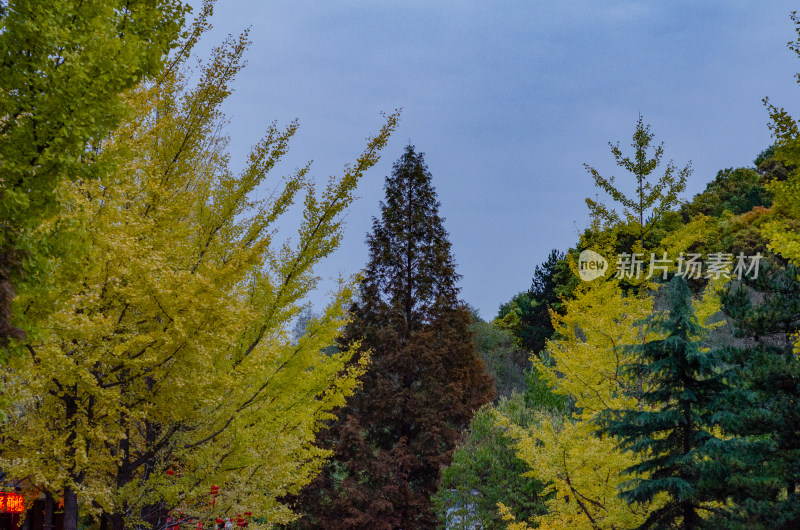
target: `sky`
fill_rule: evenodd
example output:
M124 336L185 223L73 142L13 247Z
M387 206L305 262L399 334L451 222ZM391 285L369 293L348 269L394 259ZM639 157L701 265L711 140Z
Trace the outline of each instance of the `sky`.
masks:
M317 270L324 280L310 302L320 309L337 277L361 271L368 257L364 241L383 196L384 179L408 142L425 154L458 266L462 298L489 320L496 315L499 305L530 286L533 271L554 248L564 250L576 244L579 232L589 224L585 198L597 194L584 162L625 183L626 173L615 165L607 142L629 146L639 113L650 126L657 142L664 142L665 157L681 167L691 160L693 170L684 199L702 191L719 169L752 165L753 159L772 142L763 98L800 116L799 58L785 45L796 37L790 14L797 6L785 1L490 1L308 1L218 0L212 29L198 49L200 57L227 35L250 28L249 63L233 85L234 91L224 106L233 168L241 168L249 151L273 120L284 125L297 118L301 126L276 174L285 174L313 159L312 173L321 184L354 160L382 123L381 114L402 108L401 120L379 162L359 184L359 198L349 212L341 248ZM297 219L288 218L284 225L287 235Z

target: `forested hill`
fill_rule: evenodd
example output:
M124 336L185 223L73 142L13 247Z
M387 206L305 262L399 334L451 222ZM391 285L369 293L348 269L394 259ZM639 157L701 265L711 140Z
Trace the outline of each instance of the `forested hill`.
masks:
M497 528L544 528L648 528L667 523L682 528L795 528L797 501L795 466L800 455L791 442L783 449L764 440L789 440L799 435L789 422L796 414L798 370L795 337L800 321L800 279L791 261L798 255L778 242L781 227L798 227L791 200L784 193L793 188L798 162L783 143L761 151L750 167L721 169L700 194L659 212L657 197L648 215L637 216L636 207L647 203L646 175L630 172L631 184L643 177L643 196L626 198L598 173L594 181L613 198L607 206L594 203L594 221L568 249L552 251L547 260L533 269L532 285L503 304L489 323L476 316L473 326L476 344L497 382L500 398L477 413L449 468L444 470L436 502L441 518L452 527ZM663 336L677 340L682 332L668 325L671 318L696 322L684 340L696 339L695 361L674 374L666 373ZM608 261L604 276L589 282L580 280L580 252L594 249ZM692 432L661 416L692 387L691 417L696 423ZM652 133L640 122L634 139L647 154ZM671 436L689 435L689 449L667 443ZM642 260L640 277L636 279L630 256L638 253ZM685 279L686 292L675 294L674 278ZM753 256L758 256L758 279L754 279ZM707 268L692 268L693 255ZM655 347L662 357L647 357ZM683 188L676 179L666 187ZM651 255L655 268L649 281ZM741 255L745 267L737 271Z

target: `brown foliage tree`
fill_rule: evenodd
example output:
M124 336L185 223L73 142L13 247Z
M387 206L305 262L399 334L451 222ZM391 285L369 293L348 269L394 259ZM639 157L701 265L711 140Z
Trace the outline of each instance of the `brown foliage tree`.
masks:
M381 220L374 219L372 232L367 239L370 254L360 298L351 308L353 318L341 340L346 344L361 340L361 351L370 353L373 364L364 378L362 389L340 413L339 420L319 435L320 445L334 450L334 457L323 473L300 494L297 507L304 515L296 526L303 528L425 529L437 526L430 498L436 491L440 468L449 464L461 429L467 425L475 410L494 397L493 383L476 351L469 330L471 314L458 298L457 275L431 178L422 156L409 145L386 181L386 202L381 204Z

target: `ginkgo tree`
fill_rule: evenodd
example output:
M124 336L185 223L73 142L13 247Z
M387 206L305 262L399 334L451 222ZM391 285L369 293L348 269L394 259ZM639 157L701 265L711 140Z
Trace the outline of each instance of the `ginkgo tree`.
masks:
M531 358L538 374L558 393L569 397L574 406L569 416L543 409L531 429L523 429L506 420L500 421L515 439L519 457L528 463L531 475L550 484L551 498L546 502L548 513L535 519L539 528L585 528L590 529L633 528L643 523L651 511L658 508L665 497L657 495L649 505L631 505L618 496L621 484L636 477L630 469L640 462L642 456L625 452L614 437L597 435L596 416L611 410L650 410L650 406L641 399L648 383L623 369L632 359L628 345L637 345L659 337L653 330L644 329L636 323L654 311L653 284L646 282L641 289L630 289L626 294L616 279L581 284L575 291L575 298L564 302L564 314L551 313L556 334L548 343L543 356ZM706 326L719 311L720 301L716 293L722 281L711 281L693 307L699 320ZM689 229L669 240L670 248L683 250L692 241ZM509 528L526 528L525 522L514 522L512 514L501 506L501 514L511 522Z
M635 192L630 196L615 184L615 176L603 177L595 167L583 164L592 177L596 186L605 192L622 209L621 213L612 205L603 204L599 199L585 198L593 220L593 228L609 228L627 225L639 243L639 251L644 251L646 244L646 238L653 229L656 222L680 203L679 194L686 188L686 181L692 171L690 162L682 168L677 168L671 160L665 166L663 175L655 179L650 176L662 164L663 144L651 145L654 135L640 114L637 122L631 145L634 150L633 157L625 156L618 143L609 143L616 164L632 174L635 180ZM651 150L652 158L648 157Z
M56 213L62 204L57 192L60 182L96 177L98 166L86 162L127 111L118 95L143 80L157 77L170 53L178 43L188 6L180 0L153 0L134 2L127 0L10 0L0 2L0 114L0 309L0 344L5 345L8 337L22 338L36 323L17 319L19 314L11 315L11 304L15 291L39 289L45 285L52 248L34 236L33 231L42 220Z
M291 322L301 309L303 299L319 282L313 268L336 249L342 235L342 218L365 171L375 163L399 117L391 113L354 164L346 166L342 177L331 177L322 190L316 189L306 166L283 178L270 177L272 169L286 152L297 123L282 129L273 124L251 151L245 169L237 174L229 170L220 107L241 64L248 41L247 32L217 47L209 60L194 73L186 66L187 52L155 83L139 86L125 96L132 112L96 156L111 169L101 178L66 184L60 192L66 199L66 212L40 226L40 236L56 245L70 235L81 236L87 249L78 268L53 263L52 285L46 296L18 298L18 309L40 325L42 338L19 345L25 351L5 373L7 398L15 403L0 440L5 471L29 487L64 497L65 528L76 528L78 510L116 528L164 528L170 513L209 523L218 518L251 511L254 520L269 525L290 520L293 514L278 500L309 482L327 455L312 444L319 423L353 391L368 359L348 364L353 351L322 352L334 340L344 322L354 279L343 279L321 316L309 322L301 339L292 341ZM278 221L302 197L302 219L292 239L277 241ZM208 4L187 36L187 51L207 26Z
M628 477L622 471L636 462L634 457L617 449L615 439L595 437L596 426L592 420L597 413L612 408L635 408L637 403L634 395L636 382L625 375L621 369L627 359L623 345L640 341L640 329L633 324L652 310L652 299L646 296L624 296L616 280L578 286L575 299L565 302L565 315L552 314L556 337L548 342L545 357L532 359L539 374L556 392L570 397L577 411L570 417L548 411L541 411L532 429L524 430L508 422L503 423L517 440L518 453L539 480L550 483L550 489L554 494L547 502L548 513L536 520L540 528L627 528L636 526L646 518L646 510L630 506L617 496L617 486Z

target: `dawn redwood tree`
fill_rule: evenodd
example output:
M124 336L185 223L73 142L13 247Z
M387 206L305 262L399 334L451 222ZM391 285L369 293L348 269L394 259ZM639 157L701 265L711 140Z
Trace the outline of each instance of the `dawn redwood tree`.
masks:
M381 204L381 219L374 219L372 232L368 237L369 257L359 298L351 308L352 320L341 338L345 346L360 341L360 351L371 356L372 364L363 380L363 387L340 413L339 420L320 436L320 444L335 451L331 464L301 493L298 509L305 513L298 526L306 528L435 529L437 521L430 498L437 490L440 469L450 463L461 429L467 425L475 411L494 397L494 388L471 339L469 309L458 299L457 275L431 177L422 155L409 145L386 181L386 202Z

